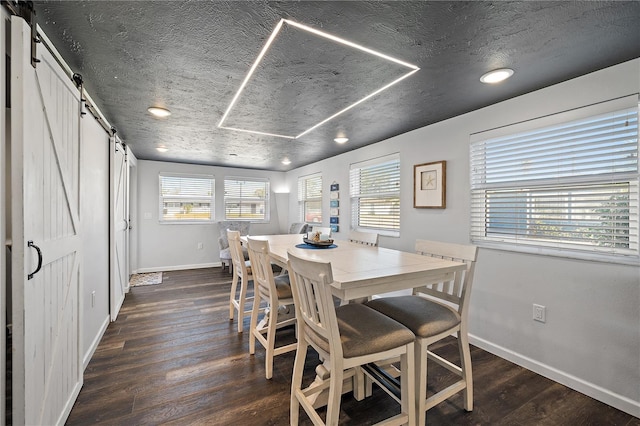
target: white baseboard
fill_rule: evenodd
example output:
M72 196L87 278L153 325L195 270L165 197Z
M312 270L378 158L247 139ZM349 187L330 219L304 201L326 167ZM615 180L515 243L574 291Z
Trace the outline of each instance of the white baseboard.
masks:
M589 382L545 364L503 347L473 335L469 334L470 343L484 350L550 379L613 407L636 417L640 417L640 401L636 401Z
M111 316L107 315L104 320L97 335L94 338L90 346L85 354L83 358L83 371L86 369L102 338L110 322L110 317Z
M165 266L161 266L142 268L138 268L137 273L161 272L168 271L172 271L192 269L196 269L216 267L220 267L222 266L221 262L212 262L214 263L197 264L187 265Z

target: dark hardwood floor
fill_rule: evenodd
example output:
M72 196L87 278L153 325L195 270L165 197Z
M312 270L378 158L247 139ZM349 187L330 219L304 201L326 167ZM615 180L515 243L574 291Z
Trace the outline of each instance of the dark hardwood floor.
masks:
M264 376L264 351L258 346L255 357L248 354L248 319L245 319L245 333L237 334L235 321L228 321L228 297L231 275L216 268L185 271L164 272L163 284L131 288L116 322L111 323L85 372L84 386L67 421L68 425L106 424L111 425L165 424L240 425L285 425L289 423L289 394L294 352L275 357L273 379L267 381ZM640 425L640 420L472 346L475 392L473 413L463 411L461 395L428 410L426 423L433 425ZM397 404L375 386L373 396L357 403L349 394L342 397L341 424L356 425L372 424L399 410ZM443 388L452 377L446 370L433 368L427 381L430 388ZM457 352L454 338L436 346L436 352L450 355ZM306 379L311 382L318 359L313 353L308 356ZM293 329L283 330L282 340L294 339ZM302 424L312 424L305 414L301 413Z

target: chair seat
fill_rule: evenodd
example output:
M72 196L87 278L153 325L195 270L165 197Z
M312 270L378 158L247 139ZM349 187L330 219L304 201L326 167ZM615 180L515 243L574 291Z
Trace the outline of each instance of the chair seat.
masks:
M279 300L280 299L289 299L293 297L291 288L290 283L289 276L287 275L280 276L274 277L274 279Z
M404 325L418 337L423 338L431 337L457 326L460 322L460 316L454 309L419 296L401 296L399 297L389 297L376 299L366 302L365 305L387 316Z
M415 337L411 331L397 322L362 304L348 304L336 308L336 314L344 358L351 358L385 351L405 345L413 341ZM325 350L329 350L328 342L320 341L317 343Z

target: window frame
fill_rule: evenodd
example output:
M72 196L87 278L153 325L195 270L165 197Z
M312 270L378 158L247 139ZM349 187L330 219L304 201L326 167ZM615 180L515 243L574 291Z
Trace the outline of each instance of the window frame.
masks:
M209 224L216 222L215 213L215 176L208 174L188 174L168 172L158 172L158 192L159 198L158 209L158 220L160 224ZM210 206L209 209L210 219L165 219L164 212L166 199L171 199L178 200L181 198L187 200L209 202ZM207 196L177 195L162 195L163 187L163 178L188 179L197 179L202 180L209 179L211 187L211 195Z
M399 153L394 153L363 161L350 164L349 178L351 211L351 228L358 231L369 232L374 232L384 236L399 237L401 229L401 162ZM361 223L361 200L366 199L392 200L389 208L396 211L397 215L388 215L389 218L378 221L377 225L366 226ZM374 172L381 175L387 174L393 180L390 186L378 191L363 191L362 186L362 170ZM388 226L384 226L382 222L391 220L397 222L397 227ZM386 164L390 165L385 172L384 168ZM394 183L395 181L395 189L393 189ZM391 170L395 167L395 171ZM374 204L371 208L375 208Z
M640 244L638 232L640 225L640 175L637 162L639 150L638 119L640 112L637 94L530 120L470 135L470 239L475 245L503 250L634 265L640 263ZM486 145L498 144L506 139L517 142L536 133L591 120L601 115L614 113L628 109L635 125L635 145L626 144L625 151L614 146L615 134L621 127L610 129L602 145L609 150L602 154L592 154L585 149L595 151L586 138L574 139L579 143L566 161L559 151L555 157L544 150L544 157L550 156L548 163L529 163L530 169L510 179L505 175L499 178L498 169L487 172L490 152ZM589 234L592 228L602 227L614 239L600 244L592 243L600 234ZM623 161L614 162L607 152L626 153ZM558 166L556 172L545 172L542 164L551 165L554 160ZM566 144L574 138L563 132L559 144ZM589 163L578 157L581 148L590 156ZM623 193L625 186L629 194L621 196L626 204L618 204L617 194ZM570 173L563 170L571 161L578 161ZM525 141L523 151L516 151L518 145L512 145L516 156L529 149ZM607 206L614 206L604 216L599 211ZM611 222L595 224L591 223L599 213L599 220ZM609 163L613 164L605 171L596 169ZM628 234L628 248L621 243ZM524 168L528 158L524 157L520 167ZM615 228L621 223L622 234ZM497 153L493 158L494 165L498 160ZM490 225L492 208L494 224ZM499 226L505 226L508 230L500 230ZM493 173L494 179L488 174Z
M317 223L321 224L323 220L323 211L322 207L323 197L323 181L322 172L298 177L298 213L300 221L306 223ZM308 212L308 203L320 203L320 221L307 221L306 219ZM319 187L320 189L319 196L314 197L310 197L308 191L308 182L318 179Z
M246 221L253 223L270 223L271 195L271 190L270 179L258 177L248 177L226 176L223 183L224 187L223 198L223 207L225 220ZM241 205L243 200L261 200L264 204L264 213L263 218L237 217L229 217L228 214L227 204L232 200L238 200L237 202ZM234 197L227 195L227 183L232 181L236 182L255 183L265 183L265 193L264 197Z

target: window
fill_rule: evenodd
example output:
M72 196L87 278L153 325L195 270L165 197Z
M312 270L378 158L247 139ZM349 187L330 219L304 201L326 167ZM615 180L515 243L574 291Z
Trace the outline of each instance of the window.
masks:
M399 236L400 224L400 166L399 153L350 165L350 192L352 208L352 227L357 230L373 230L384 235Z
M192 176L186 175L179 175L160 173L159 178L159 186L160 190L159 203L160 212L159 216L161 222L174 222L185 223L212 222L214 219L213 215L214 207L214 180L213 176L207 175Z
M322 175L318 173L313 175L306 176L298 178L298 189L299 215L301 221L311 223L322 223Z
M225 216L226 220L245 220L257 222L268 222L270 213L269 204L270 193L268 180L256 178L252 179L234 178L225 178L224 188L225 192L224 196Z
M484 245L511 244L521 249L545 252L573 257L595 257L638 258L638 200L639 196L638 173L638 108L636 95L631 107L621 108L630 99L617 100L539 119L490 132L502 134L494 135L484 133L473 137L470 149L471 185L471 238L473 242Z

